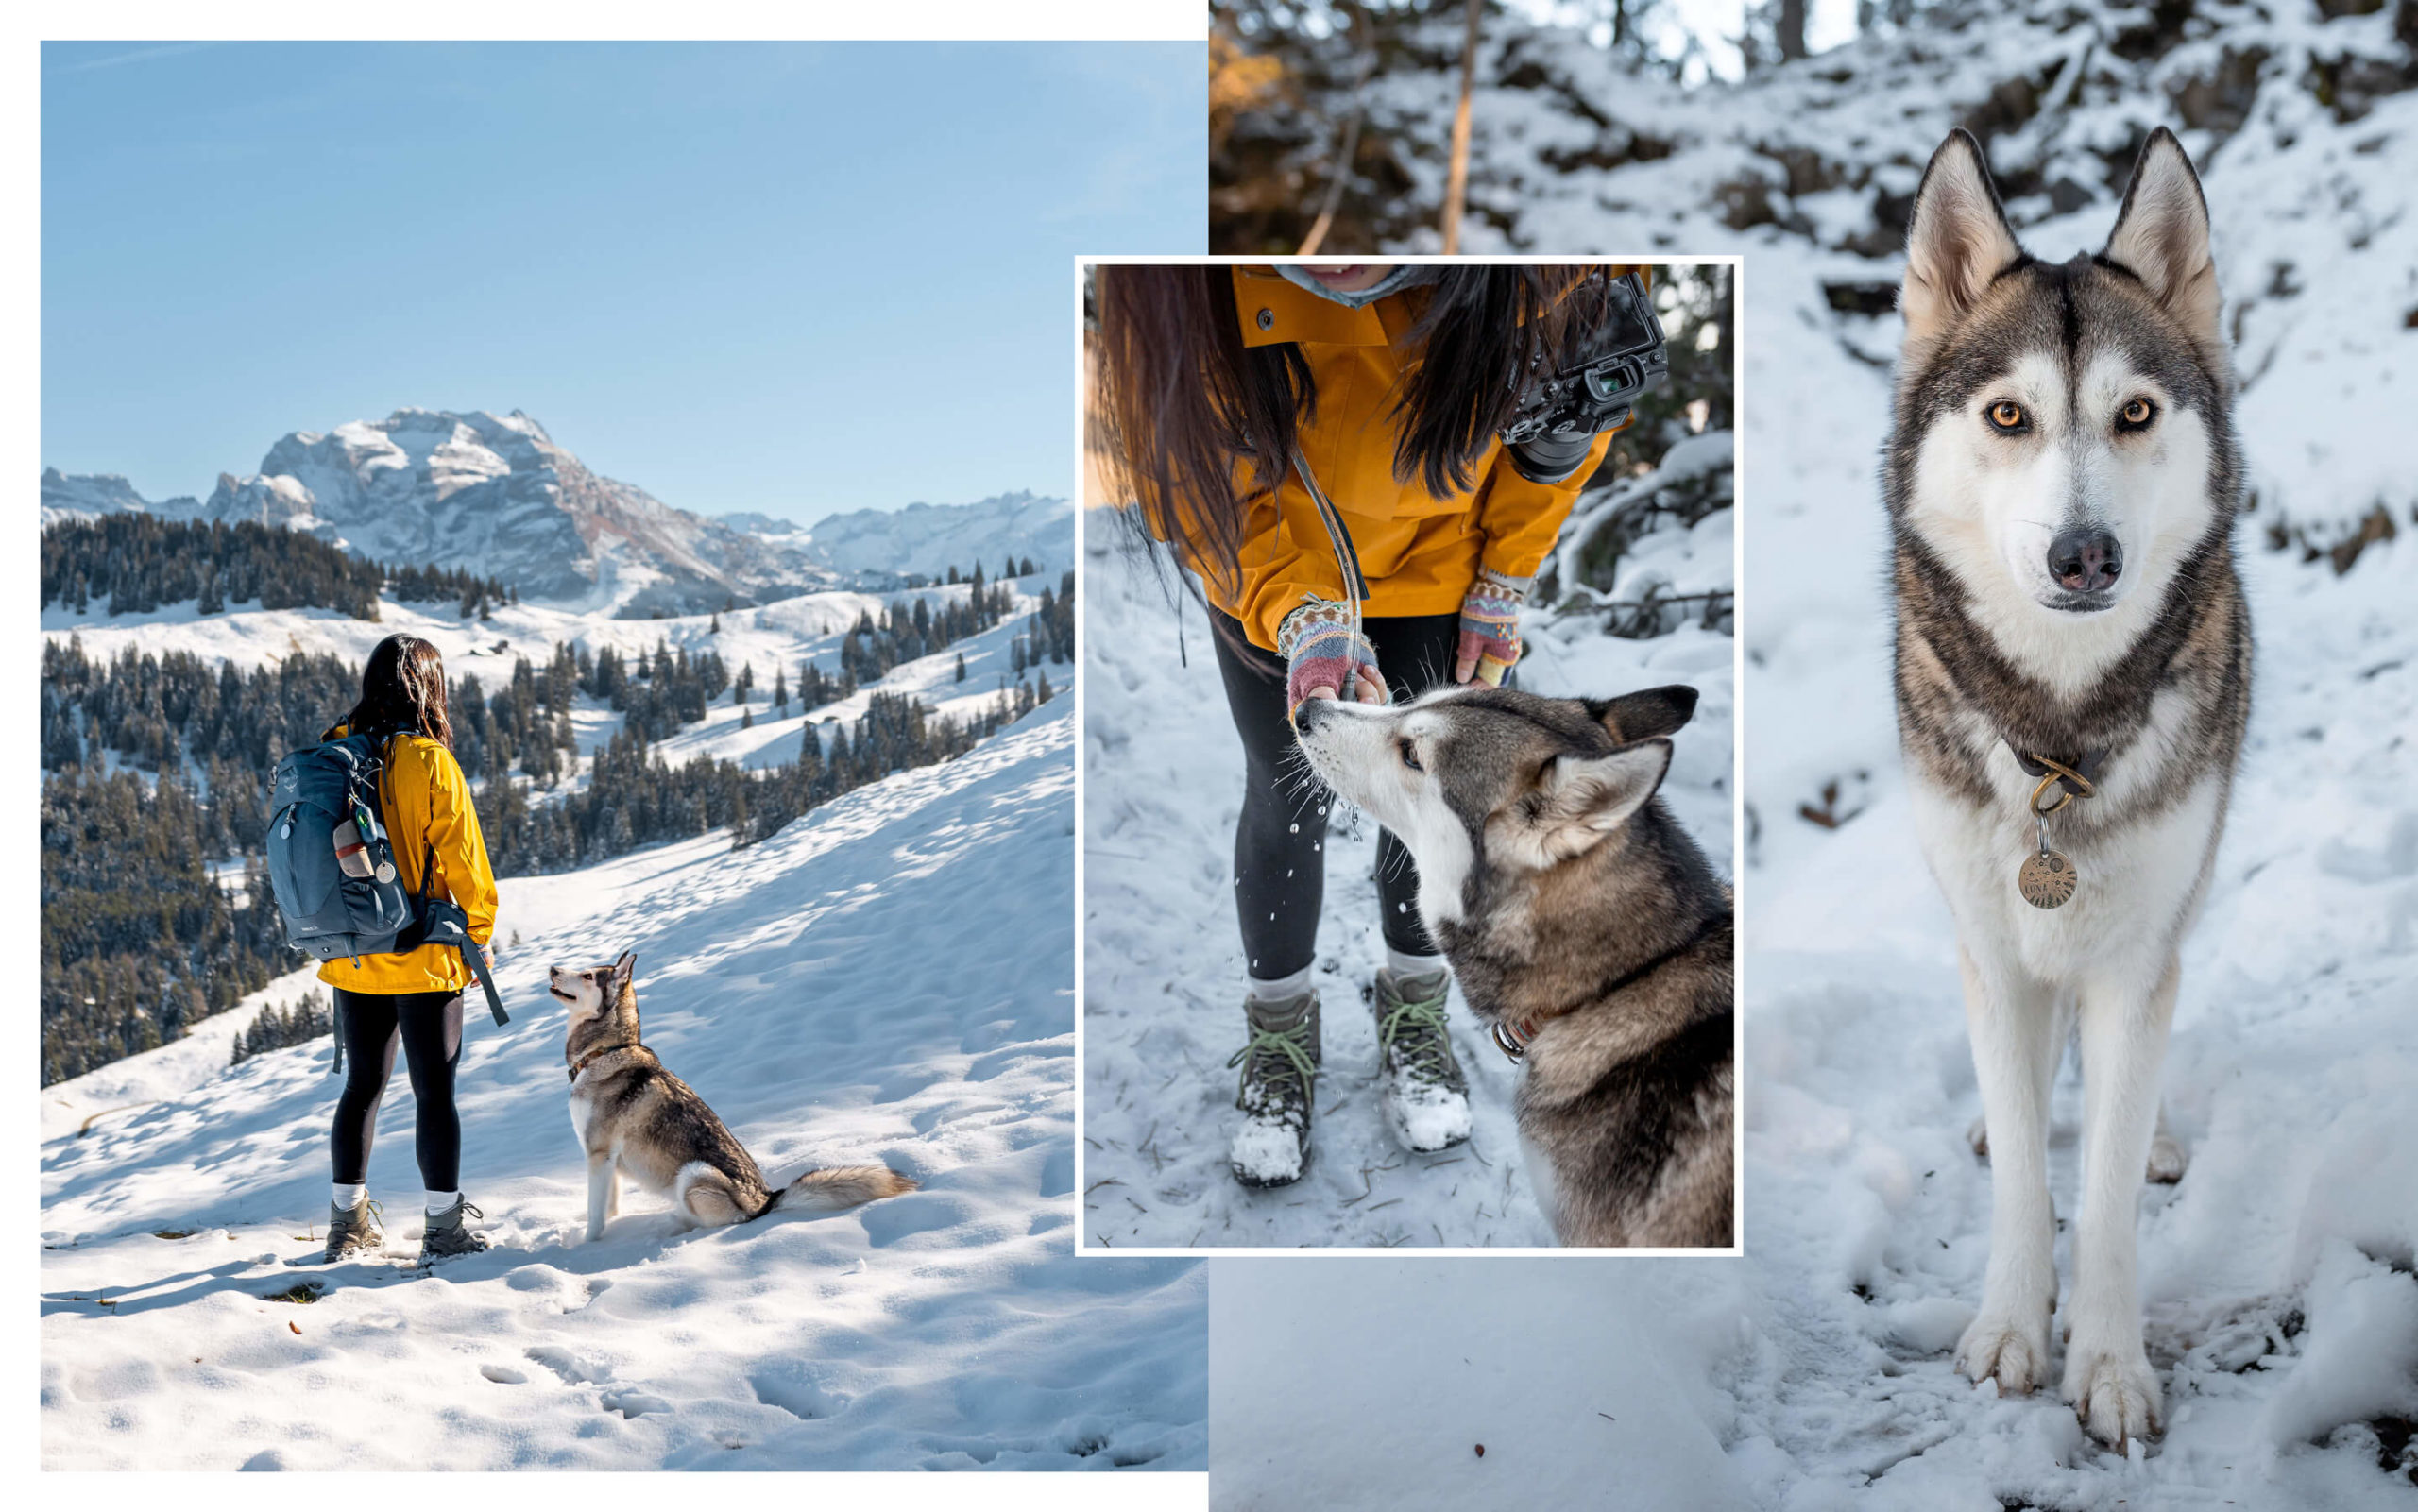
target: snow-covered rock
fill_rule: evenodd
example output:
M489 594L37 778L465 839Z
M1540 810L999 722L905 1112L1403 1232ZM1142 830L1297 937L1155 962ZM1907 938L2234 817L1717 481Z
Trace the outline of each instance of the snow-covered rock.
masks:
M65 474L54 467L45 467L42 478L41 524L45 527L63 520L87 519L112 513L138 512L183 513L195 507L196 501L187 496L156 504L144 499L124 476L113 474Z
M842 575L938 575L951 565L968 572L979 561L988 577L998 573L1005 559L1030 557L1041 570L1054 576L1072 565L1073 511L1065 501L1018 491L959 506L912 502L897 510L866 509L828 516L805 533L805 548L821 565Z

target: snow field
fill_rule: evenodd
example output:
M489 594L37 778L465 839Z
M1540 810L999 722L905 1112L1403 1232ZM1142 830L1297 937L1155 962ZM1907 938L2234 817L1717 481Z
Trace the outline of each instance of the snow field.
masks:
M416 1276L418 1178L410 1150L411 1096L400 1067L387 1094L369 1186L387 1205L389 1262L315 1266L327 1205L326 1121L335 1090L324 1043L274 1053L43 1146L43 1446L47 1468L1200 1468L1205 1459L1201 1270L1174 1263L1078 1261L1071 1253L1070 701L1059 700L962 758L859 790L741 854L721 835L634 853L577 874L504 881L500 979L513 1025L470 1012L459 1084L467 1189L496 1249ZM558 1015L541 984L547 963L599 961L634 948L647 1042L715 1107L778 1184L809 1165L882 1160L917 1178L925 1190L835 1215L776 1215L728 1230L680 1232L662 1199L631 1191L603 1242L584 1245L585 1164L569 1128ZM315 1302L266 1298L313 1280L328 1283Z

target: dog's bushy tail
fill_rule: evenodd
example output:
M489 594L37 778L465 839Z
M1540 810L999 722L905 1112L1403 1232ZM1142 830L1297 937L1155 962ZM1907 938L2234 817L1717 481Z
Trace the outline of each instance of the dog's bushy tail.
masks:
M810 1170L799 1176L787 1187L776 1193L767 1210L835 1211L917 1190L918 1182L883 1165L846 1165Z

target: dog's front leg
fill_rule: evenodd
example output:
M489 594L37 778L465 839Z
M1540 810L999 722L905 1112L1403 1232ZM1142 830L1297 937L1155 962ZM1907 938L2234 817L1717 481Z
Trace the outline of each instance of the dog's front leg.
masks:
M610 1153L599 1154L591 1152L588 1158L588 1198L587 1240L592 1244L603 1237L606 1222L613 1214L618 1178L616 1163Z
M2054 1069L2063 1048L2054 996L2047 987L2025 977L2015 961L1960 945L1969 1034L1986 1125L1991 1166L1992 1227L1982 1306L1957 1345L1957 1368L1976 1383L1994 1378L2001 1394L2026 1394L2047 1378L2049 1326L2055 1300L2054 1226L2046 1170L2048 1108Z
M2137 1201L2159 1112L2159 1079L2179 978L2179 961L2169 952L2153 984L2121 981L2086 983L2080 996L2080 1044L2085 1083L2083 1196L2075 1242L2075 1282L2067 1315L2069 1342L2062 1391L2094 1436L2113 1447L2155 1434L2162 1417L2161 1390L2143 1347L2137 1278Z

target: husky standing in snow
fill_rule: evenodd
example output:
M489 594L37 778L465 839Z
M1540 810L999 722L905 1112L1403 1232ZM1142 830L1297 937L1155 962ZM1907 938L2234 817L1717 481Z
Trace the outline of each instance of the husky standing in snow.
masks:
M781 1191L769 1188L754 1160L705 1102L641 1044L634 981L635 955L626 951L612 965L582 971L550 967L550 992L570 1007L566 1057L570 1072L571 1122L588 1161L587 1241L596 1242L618 1211L620 1177L624 1172L644 1188L671 1198L676 1210L697 1226L723 1226L754 1219L780 1205L826 1212L915 1190L918 1183L880 1164L809 1170Z
M2252 641L2230 539L2241 483L2207 213L2196 174L2172 134L2149 139L2104 250L2052 265L2025 255L2010 230L1977 143L1959 130L1934 155L1916 198L1900 306L1907 326L1883 483L1895 537L1896 702L1920 843L1956 919L1967 1016L1993 1173L1993 1232L1981 1307L1956 1350L1962 1372L2022 1394L2048 1379L2057 1284L2046 1151L2051 1086L2067 1040L2077 1031L2086 1087L2083 1187L2061 1389L2094 1436L2114 1446L2158 1431L2162 1395L2144 1351L2136 1279L2136 1203L2143 1175L2178 1180L2184 1155L2159 1129L2158 1078L2178 985L2178 947L2200 904L2224 819L2248 707Z
M1670 738L1694 713L1695 689L1671 686L1596 704L1476 687L1439 690L1390 707L1315 699L1295 715L1301 748L1322 781L1402 839L1419 864L1418 909L1475 1012L1506 1053L1527 1062L1516 1106L1531 1180L1564 1245L1727 1248L1733 1232L1733 927L1730 899L1702 853L1654 797L1673 756Z

